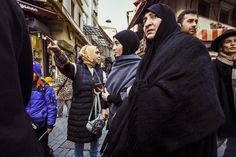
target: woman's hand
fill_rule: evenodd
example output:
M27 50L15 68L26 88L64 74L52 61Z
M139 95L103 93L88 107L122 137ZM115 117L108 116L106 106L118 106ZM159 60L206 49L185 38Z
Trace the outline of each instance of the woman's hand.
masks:
M109 113L107 109L102 109L102 114L103 118L107 120L109 117Z
M110 95L105 87L104 90L101 94L102 94L102 97L104 101L107 101L109 95Z
M55 42L50 42L47 47L48 49L49 50L50 50L55 53L59 51L60 51L60 49L57 43L57 41L53 41Z

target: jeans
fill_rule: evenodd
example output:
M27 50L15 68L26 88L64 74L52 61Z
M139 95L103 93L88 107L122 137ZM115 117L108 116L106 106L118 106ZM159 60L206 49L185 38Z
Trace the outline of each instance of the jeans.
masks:
M236 157L236 137L230 137L228 138L227 139L226 147L223 157Z
M90 156L93 157L97 157L99 144L99 139L96 140L91 142L90 145ZM84 157L83 153L84 147L84 143L78 143L80 142L76 143L75 144L75 157Z

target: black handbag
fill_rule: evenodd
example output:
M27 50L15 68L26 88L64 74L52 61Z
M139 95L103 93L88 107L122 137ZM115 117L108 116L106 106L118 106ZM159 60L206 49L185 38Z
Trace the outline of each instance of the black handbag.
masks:
M94 134L96 134L96 135L101 133L103 128L104 128L105 124L105 120L102 115L101 112L101 106L100 99L99 95L95 94L94 96L93 105L92 110L91 108L90 114L88 118L88 121L86 125L87 130ZM94 110L95 118L96 119L91 120L91 118L93 110Z

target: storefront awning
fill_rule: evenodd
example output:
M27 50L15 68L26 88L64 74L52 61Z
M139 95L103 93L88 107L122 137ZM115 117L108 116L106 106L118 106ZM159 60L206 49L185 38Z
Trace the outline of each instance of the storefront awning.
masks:
M100 46L109 47L109 44L104 37L102 33L98 28L86 25L83 26L83 28L86 36L87 34L90 38L91 36L92 42L95 44L93 45Z
M49 28L44 24L35 18L31 18L33 19L27 19L27 23L30 30L31 31L40 31L40 32L45 34L49 34L50 32Z
M48 10L32 4L19 0L17 0L18 3L23 10L31 12L38 15L50 18L56 18L57 16L55 12Z
M203 29L197 32L195 36L201 40L204 41L212 41L219 36L224 33L227 29L228 28L224 28L222 29Z

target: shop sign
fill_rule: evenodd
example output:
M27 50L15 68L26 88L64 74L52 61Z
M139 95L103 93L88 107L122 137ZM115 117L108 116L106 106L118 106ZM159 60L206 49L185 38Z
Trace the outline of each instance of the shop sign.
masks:
M23 1L17 0L18 3L23 10L31 12L41 16L45 16L51 18L57 17L56 16L56 14L55 13L51 11L37 6Z

